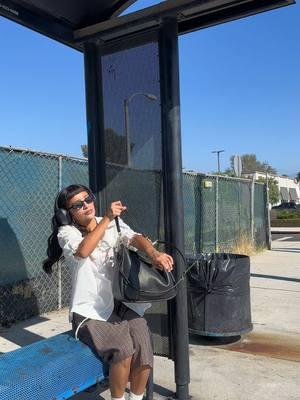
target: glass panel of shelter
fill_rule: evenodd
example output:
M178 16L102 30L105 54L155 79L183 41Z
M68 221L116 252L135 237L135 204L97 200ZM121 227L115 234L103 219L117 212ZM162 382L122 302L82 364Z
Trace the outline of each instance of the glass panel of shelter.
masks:
M128 208L128 212L121 217L136 231L145 233L151 240L164 239L164 234L162 209L162 152L159 55L158 42L154 38L128 47L128 42L124 46L103 49L101 58L104 119L105 153L106 165L106 198L108 203L115 200L120 199ZM170 356L168 310L166 301L152 305L146 316L152 333L155 354Z

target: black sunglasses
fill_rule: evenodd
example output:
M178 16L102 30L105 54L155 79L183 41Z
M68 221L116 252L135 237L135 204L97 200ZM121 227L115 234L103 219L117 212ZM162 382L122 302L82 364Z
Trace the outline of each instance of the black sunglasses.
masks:
M84 200L75 202L72 206L71 206L66 210L69 211L71 209L78 210L82 208L84 204L84 203L88 204L92 203L95 199L94 195L93 194L89 194Z

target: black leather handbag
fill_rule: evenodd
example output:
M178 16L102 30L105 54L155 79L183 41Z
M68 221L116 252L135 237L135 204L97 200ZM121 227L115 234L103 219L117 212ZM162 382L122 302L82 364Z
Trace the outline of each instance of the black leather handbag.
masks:
M113 294L115 299L124 302L141 302L139 303L170 300L176 296L176 285L172 272L161 271L150 263L152 262L135 251L128 249L124 244L120 243L115 249L115 263L117 268L113 282ZM115 220L118 232L120 235L120 229L118 219L117 217Z

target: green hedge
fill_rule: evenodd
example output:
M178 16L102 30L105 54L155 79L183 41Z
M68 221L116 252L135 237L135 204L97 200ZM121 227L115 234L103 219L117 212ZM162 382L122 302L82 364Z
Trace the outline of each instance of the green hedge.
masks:
M277 212L277 219L299 219L300 217L300 211L298 210L285 210Z
M283 219L271 220L271 227L299 227L300 230L300 218L296 219Z

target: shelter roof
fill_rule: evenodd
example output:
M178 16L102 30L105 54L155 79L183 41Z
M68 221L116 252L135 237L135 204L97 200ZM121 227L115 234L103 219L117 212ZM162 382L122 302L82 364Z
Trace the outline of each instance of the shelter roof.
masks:
M77 49L82 50L82 43L89 39L98 38L105 42L124 36L158 26L162 17L167 16L175 16L178 21L178 28L180 34L250 15L278 7L295 3L295 0L167 0L155 5L124 16L119 16L122 12L138 0L14 0L0 0L0 14L18 23Z

